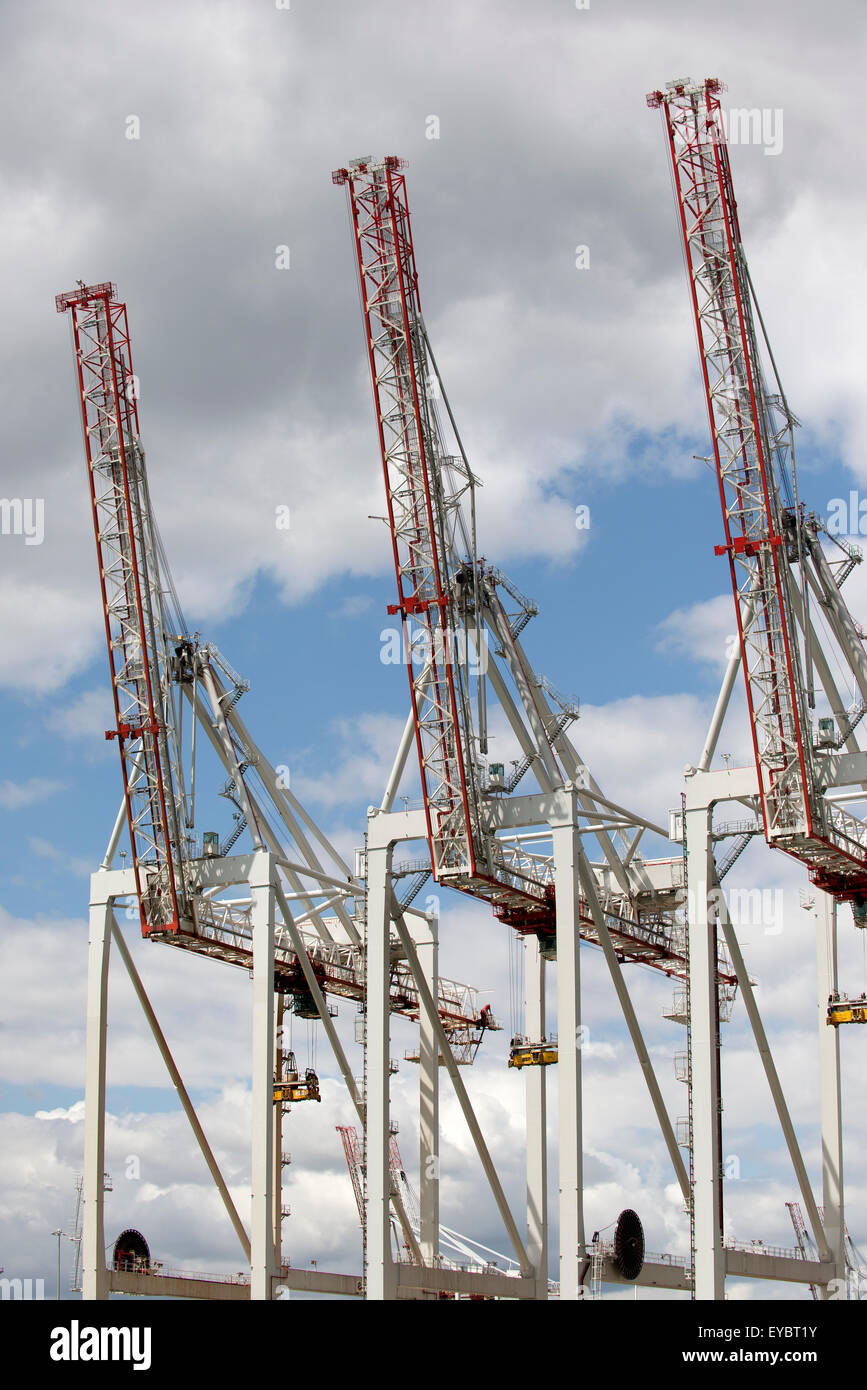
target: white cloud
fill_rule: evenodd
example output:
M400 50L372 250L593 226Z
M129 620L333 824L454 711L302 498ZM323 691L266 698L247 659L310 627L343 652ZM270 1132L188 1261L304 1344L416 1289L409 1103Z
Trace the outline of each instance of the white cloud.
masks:
M583 705L573 740L590 766L605 795L659 821L673 797L678 798L685 764L696 761L703 745L709 716L705 703L691 694L653 697L631 696L603 706Z
M53 796L63 788L64 784L50 779L34 777L22 783L14 783L5 779L0 785L0 807L7 810L14 810L43 801Z
M105 731L114 727L115 717L108 679L104 686L86 690L70 702L65 710L59 732L64 739L71 740L81 739L90 741L94 749L101 750L107 746L104 737Z
M31 836L28 840L29 849L39 857L55 864L65 872L80 877L88 877L93 871L94 866L91 860L70 855L58 847L58 845L38 836Z
M335 618L352 618L357 617L366 612L373 606L374 600L372 596L365 594L352 594L343 599L334 612Z
M353 718L344 718L334 721L330 765L324 773L310 775L302 771L292 778L292 787L304 802L330 807L357 802L361 790L368 789L372 803L380 804L406 721L396 716L366 713ZM414 748L410 751L407 778L417 780L417 760ZM407 703L409 707L409 683L404 675Z
M673 612L658 626L659 640L657 645L659 650L672 651L690 660L703 662L722 669L726 666L737 641L737 626L732 595L722 595Z
M90 598L71 587L41 579L28 581L7 575L0 578L0 623L4 632L3 654L0 658L0 681L10 688L42 694L54 690L87 665L95 654L100 621L99 601L95 591Z

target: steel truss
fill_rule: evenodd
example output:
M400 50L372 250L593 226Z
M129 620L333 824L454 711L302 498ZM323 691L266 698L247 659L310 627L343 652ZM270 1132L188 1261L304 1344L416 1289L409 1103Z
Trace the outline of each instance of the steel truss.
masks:
M368 1091L366 1224L369 1298L396 1298L400 1274L391 1263L388 1213L389 1053L387 989L390 923L398 930L439 1050L453 1083L530 1297L548 1297L544 1070L528 1075L528 1215L526 1244L506 1203L495 1165L431 1009L431 997L405 938L393 885L393 846L406 839L427 838L434 879L490 904L498 918L525 937L533 959L526 1025L535 1036L544 1036L544 961L557 959L560 1105L560 1298L583 1298L585 1254L582 1178L579 947L582 939L602 948L685 1201L689 1181L621 970L622 962L640 962L684 980L688 966L681 909L682 858L644 861L638 845L647 830L667 838L667 830L607 799L567 735L579 709L531 667L519 637L537 608L500 572L476 556L474 476L467 461L423 322L402 161L360 159L333 174L334 182L348 188L397 583L405 650L413 651L413 621L423 658L409 665L410 713L382 804L368 822ZM502 765L486 763L488 701L499 703L522 755L507 783ZM422 808L395 816L392 806L414 742L422 786ZM735 978L724 958L719 959L720 987L731 992ZM526 773L533 777L539 793L513 795ZM419 1165L424 1176L431 1156L430 1139L423 1139ZM602 862L590 865L584 838L595 840ZM437 401L442 399L455 445L450 449ZM421 1202L436 1203L435 1189L422 1177ZM435 1066L423 1088L437 1085Z
M720 1168L708 1198L708 1172L719 1159L719 1025L741 986L808 1208L808 1186L735 936L721 911L722 932L707 915L708 883L717 883L763 823L754 800L717 875L711 847L732 832L705 819L705 865L696 859L695 807L689 802L686 858L644 861L638 845L646 830L668 836L660 827L605 798L567 734L579 711L532 669L519 640L536 607L476 554L474 477L466 459L423 323L402 161L358 159L332 177L348 190L392 536L405 648L411 649L410 619L417 623L428 659L410 676L411 710L383 803L369 821L367 862L369 905L367 1194L368 1298L397 1298L401 1275L390 1259L388 1210L389 1048L386 992L389 924L400 915L391 884L394 846L407 838L428 839L434 878L491 904L496 915L523 934L537 956L528 974L527 1027L531 1036L544 1037L544 959L557 960L560 1100L560 1298L583 1298L589 1261L582 1216L580 1049L563 1043L580 1029L579 941L602 948L691 1220L694 1273L682 1270L666 1287L691 1288L695 1297L713 1297L727 1273L828 1285L836 1270L827 1243L818 1243L822 1259L807 1270L799 1252L767 1254L723 1246ZM689 1032L690 1174L685 1170L621 970L630 960L649 965L682 981ZM546 1297L545 1068L527 1069L528 1214L525 1239L505 1201L490 1151L472 1115L458 1075L445 1059L522 1277L533 1282L531 1297ZM757 689L789 651L790 634L780 628L782 556L773 544L749 571L740 612L742 633L755 653L771 652L752 665ZM732 413L744 412L745 354L734 349L729 309L715 326L713 402L719 439L730 442ZM523 755L507 783L502 765L486 764L488 699L499 701ZM421 811L394 815L394 800L413 740L417 747L423 799ZM784 752L786 775L773 780L774 796L789 795L792 717L777 714L767 726ZM456 631L476 657L476 701L470 701L468 675L441 658ZM749 472L760 435L756 419L725 458ZM757 555L745 510L731 507L749 542L730 540L730 555L740 563ZM706 1256L709 1222L719 1219L719 1235L711 1240L717 1284L710 1293ZM686 926L687 873L703 904ZM512 794L526 773L532 773L540 791L524 798ZM436 401L443 400L456 448L449 448ZM597 844L601 859L591 863L584 848L588 839ZM436 1203L422 1176L421 1202ZM823 781L834 780L828 759L820 765ZM772 441L779 456L785 441L778 427ZM423 1139L420 1172L433 1151ZM852 738L852 717L840 737Z
M365 1004L365 887L252 739L237 707L248 687L214 646L189 637L161 552L148 492L125 307L106 283L58 296L58 311L70 310L117 727L125 792L102 864L92 881L87 1047L84 1254L84 1297L103 1297L131 1274L106 1270L103 1243L103 1165L108 962L112 941L128 972L251 1268L250 1297L270 1298L285 1272L281 1257L281 1106L274 1106L274 1087L283 1065L275 1047L286 1002L321 1020L357 1113L363 1119L365 1103L332 1021L331 995ZM114 916L115 902L132 897L138 905L144 937L244 969L253 976L254 1055L252 1157L254 1195L250 1236L235 1209ZM228 777L222 793L237 809L235 830L221 842L216 834L195 835L196 731L207 739ZM456 1037L463 1062L471 1062L485 1031L498 1025L489 1013L482 1019L475 989L437 977L435 1010L445 1038ZM413 1021L421 1015L418 993L396 936L390 945L389 1007ZM425 915L406 903L401 910L411 919L410 940L431 937ZM134 852L131 870L112 868L125 826ZM392 1204L419 1262L421 1255L397 1193ZM228 852L245 830L252 841L252 854L232 856ZM189 752L183 737L183 709L192 715ZM142 1275L154 1294L166 1291L157 1276ZM216 1282L204 1296L238 1296Z
M729 560L766 840L808 865L812 881L838 898L861 901L867 896L867 822L825 798L825 761L809 716L814 704L809 606L811 590L832 612L833 635L855 679L863 684L866 660L858 631L838 591L848 565L834 577L818 539L819 522L798 503L794 450L795 419L781 390L772 393L765 380L754 308L754 295L742 242L720 106L721 82L710 78L704 82L676 81L648 96L648 105L663 110L696 325L726 542L715 549ZM848 740L854 725L837 698L832 707L839 741ZM803 650L799 650L797 606L804 605Z
M719 997L715 963L720 936L728 948L819 1255L808 1281L823 1297L839 1296L845 1280L839 1040L827 1023L827 1003L837 990L836 900L851 900L856 922L864 924L867 881L867 824L841 804L865 800L867 760L854 732L864 712L867 666L861 635L839 590L861 555L857 549L838 541L834 559L822 549L823 522L799 502L794 454L795 420L784 395L757 304L742 244L720 105L721 82L713 78L697 84L687 78L648 95L648 105L663 111L698 341L726 539L715 551L728 555L739 635L739 650L731 657L698 766L688 770L683 812L674 834L683 840L690 907L688 996L692 1242L695 1298L723 1298L726 1274L742 1274L745 1251L725 1245ZM815 1200L736 935L718 881L759 827L768 842L807 865L816 894L823 1210ZM744 769L710 770L739 666L743 666L756 766ZM836 652L861 692L861 704L845 707L829 662ZM714 826L714 806L735 800L751 812L751 821L730 827ZM777 390L767 389L756 322L764 339ZM725 858L714 859L714 845L727 833L737 837ZM818 686L828 711L814 729Z
M113 284L101 283L56 296L57 312L70 312L116 723L106 738L117 738L120 751L133 863L143 931L176 931L187 908L180 865L185 856L178 802L178 751L172 739L173 722L164 702L165 645L168 637L139 427L136 379L133 372L126 306L118 302Z

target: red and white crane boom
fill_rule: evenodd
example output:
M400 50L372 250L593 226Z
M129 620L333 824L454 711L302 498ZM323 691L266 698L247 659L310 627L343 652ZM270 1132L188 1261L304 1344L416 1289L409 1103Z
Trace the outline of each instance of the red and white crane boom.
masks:
M432 868L436 880L491 903L498 915L518 926L553 930L553 887L511 859L485 825L478 755L487 751L484 667L486 634L483 630L483 562L476 557L474 480L449 409L448 413L458 452L449 451L435 399L442 391L422 315L402 160L390 155L381 160L362 159L334 172L333 181L348 188L399 600L388 612L400 613L407 650L412 639L425 655L417 670L407 662ZM478 728L474 727L467 652L478 657ZM414 640L407 633L410 619L418 626Z
M163 674L166 662L163 596L139 428L137 397L125 303L118 303L114 284L85 285L56 297L57 312L70 312L116 721L105 737L118 740L143 936L155 932L176 933L188 911L182 864L186 852L178 800L177 753L172 744L172 726L164 707Z
M697 336L726 541L715 552L728 555L766 840L806 863L815 884L858 905L867 894L867 824L825 796L829 770L812 728L814 665L821 677L828 669L809 615L810 590L819 595L854 677L863 682L864 650L819 542L820 523L798 503L792 432L795 423L781 389L772 393L765 379L756 321L764 335L743 248L720 103L721 82L711 78L703 82L675 81L648 96L648 105L663 111ZM828 691L839 727L838 747L851 734L850 720L841 717L832 691Z

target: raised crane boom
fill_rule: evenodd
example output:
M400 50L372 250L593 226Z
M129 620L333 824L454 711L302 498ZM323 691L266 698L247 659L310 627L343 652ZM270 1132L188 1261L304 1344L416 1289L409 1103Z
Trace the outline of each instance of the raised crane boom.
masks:
M518 925L537 921L552 927L553 905L550 883L508 859L496 837L485 828L477 755L486 751L483 672L478 687L478 731L473 730L467 652L475 652L481 667L486 653L482 623L482 566L475 554L474 480L451 421L460 454L449 454L433 399L438 377L422 315L402 160L390 155L381 160L361 159L333 173L333 182L348 187L398 589L398 603L388 610L401 616L406 646L408 619L417 623L425 658L416 672L408 662L416 741L434 878L493 904L498 914Z
M465 474L455 486L447 468L428 393L431 374L426 347L402 161L390 156L379 162L362 162L333 176L337 183L348 183L363 300L399 598L389 611L413 618L426 633L431 668L414 676L410 662L411 691L416 711L416 733L435 877L473 876L486 857L471 769L466 693L453 660L455 594L449 545L450 525L459 513L459 498L472 482Z
M729 560L766 839L808 865L813 881L839 897L861 900L867 890L867 825L825 798L826 770L814 741L811 717L813 666L821 670L822 654L814 650L809 613L810 585L829 600L838 616L849 615L828 575L814 517L805 518L797 497L792 459L792 417L782 392L772 393L765 382L754 313L754 296L742 244L719 97L724 86L715 78L703 82L677 81L647 96L648 105L663 111L689 279L725 532L725 544L715 548ZM841 646L854 674L864 660L851 618ZM802 594L798 592L793 565L799 564ZM840 741L851 731L843 726Z
M116 729L105 736L118 739L132 853L143 936L155 931L176 933L188 910L181 863L184 850L176 798L176 753L164 707L163 670L165 664L163 598L139 428L138 409L125 304L118 302L114 284L79 285L76 290L56 296L57 312L70 312L116 721Z

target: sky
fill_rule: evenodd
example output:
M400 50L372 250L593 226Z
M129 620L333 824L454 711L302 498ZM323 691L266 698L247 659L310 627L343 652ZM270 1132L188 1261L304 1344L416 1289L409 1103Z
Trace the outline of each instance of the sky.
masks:
M406 711L405 673L380 659L394 585L345 197L329 175L357 155L395 153L404 159L425 318L479 489L479 548L540 606L524 640L535 667L582 703L574 740L608 795L660 820L679 802L684 764L698 760L735 621L722 562L713 554L721 529L662 128L644 95L674 77L721 77L727 107L764 112L767 138L730 147L746 253L798 430L801 492L820 513L864 486L864 188L860 176L865 11L854 0L746 2L521 0L401 0L191 0L187 5L41 1L5 5L0 20L0 255L3 496L42 503L43 535L0 534L0 700L4 761L0 777L0 947L2 970L0 1261L8 1275L54 1279L56 1226L70 1224L81 1157L88 876L100 862L120 797L94 551L68 333L52 300L77 282L113 281L128 307L143 437L157 519L187 620L250 681L243 719L325 830L345 852L361 841L367 804L379 801ZM112 971L107 1236L136 1225L167 1268L234 1269L239 1252L120 969ZM625 1205L644 1216L649 1249L686 1253L688 1224L599 955L584 955L587 1230L608 1228ZM247 1200L250 1090L249 982L243 974L141 942L132 923L128 940L238 1203ZM731 871L731 884L784 893L784 930L744 932L744 949L812 1175L818 1174L815 954L800 868L754 844ZM291 1114L285 1243L294 1264L355 1271L361 1264L357 1217L335 1125L353 1120L324 1041L299 1024L298 1052L317 1056L324 1099ZM728 1235L790 1247L794 1183L738 1001L724 1044L725 1147L741 1174L728 1184ZM485 990L505 1028L487 1041L467 1081L516 1205L522 1197L522 1085L507 1066L510 943L484 910L442 895L441 971ZM443 1086L443 1220L499 1250L506 1245L455 1104ZM867 1241L861 1035L843 1036L848 1222L855 1240ZM687 1112L672 1064L685 1036L662 1016L672 983L634 968L629 980L672 1115ZM393 1101L408 1168L414 1168L412 1065L396 1074ZM843 988L865 989L864 943L841 911ZM750 743L740 691L719 751L744 762ZM809 1295L730 1280L730 1298ZM855 617L867 615L867 577L857 570L846 588ZM230 808L213 796L214 829L227 830ZM412 1046L411 1031L395 1025L395 1056ZM340 1031L353 1038L353 1010L341 1008Z

